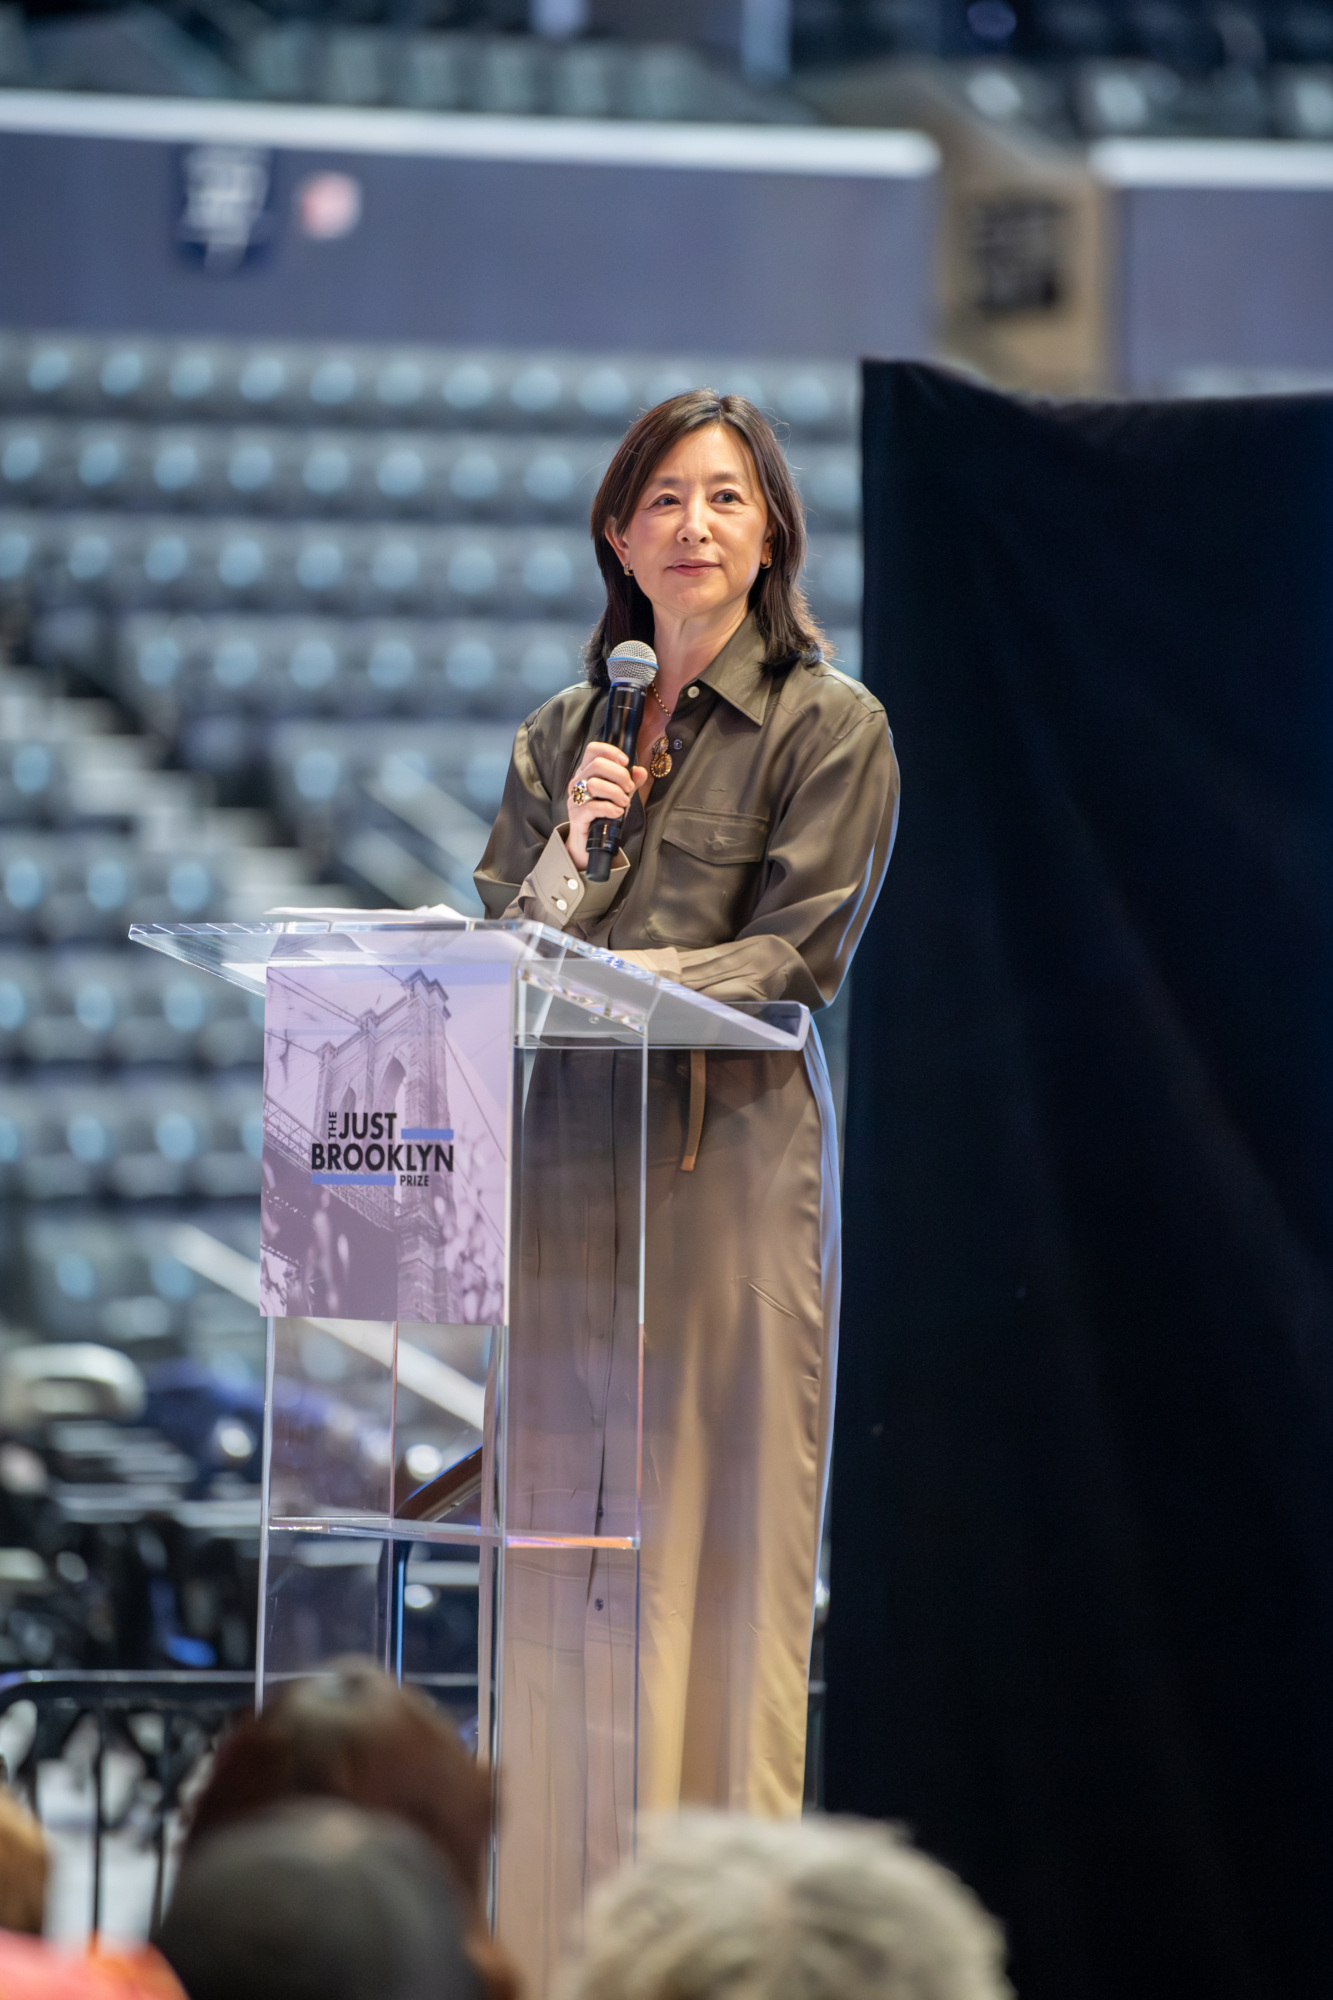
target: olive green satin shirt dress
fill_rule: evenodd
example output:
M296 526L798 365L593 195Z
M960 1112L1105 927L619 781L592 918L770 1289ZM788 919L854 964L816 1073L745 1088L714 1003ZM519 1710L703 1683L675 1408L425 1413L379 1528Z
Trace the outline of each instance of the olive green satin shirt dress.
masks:
M691 1058L665 1051L650 1058L638 1766L639 1809L665 1811L684 1801L782 1815L801 1810L809 1655L834 1386L839 1275L839 1187L832 1101L818 1037L803 1054L708 1055L696 1159L690 1156ZM674 768L631 805L611 881L592 885L573 867L563 842L567 788L604 715L605 692L576 685L549 700L519 728L502 804L476 880L488 916L522 915L571 932L723 1002L785 998L819 1009L836 995L884 879L896 827L899 773L883 707L858 683L825 664L770 677L752 617L680 696L667 731ZM592 1878L624 1853L624 1813L605 1819L593 1794L620 1781L595 1772L610 1686L596 1663L615 1647L616 1581L594 1557L571 1565L563 1607L533 1567L531 1645L524 1649L522 1575L507 1573L507 1698L533 1719L531 1787L513 1777L502 1826L525 1890L521 1907L500 1911L500 1931L539 1984L588 1881L561 1878L558 1841L536 1835L543 1816L581 1814L589 1845L579 1864ZM580 1410L588 1436L588 1472L569 1471L570 1525L595 1511L602 1439ZM578 1233L587 1191L572 1191L552 1238ZM549 1772L557 1763L588 1796L555 1804ZM576 1070L565 1086L576 1118Z

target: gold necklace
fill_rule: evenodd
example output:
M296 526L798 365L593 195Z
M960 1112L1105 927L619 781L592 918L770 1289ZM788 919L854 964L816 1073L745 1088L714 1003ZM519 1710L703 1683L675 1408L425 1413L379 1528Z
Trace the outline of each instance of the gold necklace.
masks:
M654 780L667 776L673 767L666 730L651 747L649 769ZM672 719L675 709L668 710L662 702L654 684L648 690L668 725Z

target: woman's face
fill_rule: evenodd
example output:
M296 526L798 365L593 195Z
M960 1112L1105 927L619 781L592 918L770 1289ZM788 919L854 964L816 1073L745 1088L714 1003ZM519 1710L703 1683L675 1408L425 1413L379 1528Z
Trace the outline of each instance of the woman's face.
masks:
M683 619L714 615L745 600L761 565L771 554L771 537L767 511L748 447L729 426L718 425L689 433L657 464L629 521L622 529L608 529L608 538L620 560L629 566L655 610Z

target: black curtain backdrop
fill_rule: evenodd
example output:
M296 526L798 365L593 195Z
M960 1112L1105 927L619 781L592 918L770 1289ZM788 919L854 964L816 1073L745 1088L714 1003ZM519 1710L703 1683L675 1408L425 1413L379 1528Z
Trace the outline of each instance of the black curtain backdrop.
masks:
M920 365L871 363L865 375L866 680L887 706L904 768L902 824L887 888L855 967L845 1179L846 1278L834 1472L827 1769L830 1808L898 1818L965 1875L1008 1926L1021 2000L1321 2000L1333 1989L1333 398L1099 405L1017 401Z

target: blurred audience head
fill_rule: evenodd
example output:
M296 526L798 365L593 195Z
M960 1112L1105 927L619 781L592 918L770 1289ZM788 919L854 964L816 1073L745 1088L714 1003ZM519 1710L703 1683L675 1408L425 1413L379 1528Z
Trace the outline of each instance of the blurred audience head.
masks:
M15 1795L6 1788L0 1786L0 1929L40 1935L43 1925L49 1859L46 1842L39 1823Z
M458 1892L432 1843L403 1820L329 1800L274 1807L214 1835L188 1855L156 1943L191 2000L479 2000L479 1979L465 1948L466 1918Z
M349 1658L307 1679L289 1684L269 1698L261 1714L244 1718L221 1744L212 1773L194 1808L186 1851L191 1856L205 1839L266 1807L301 1798L341 1799L369 1810L394 1814L421 1830L445 1860L475 1908L481 1894L490 1818L490 1783L464 1749L451 1725L426 1698L400 1685L368 1661Z
M966 1887L943 1866L915 1850L898 1831L870 1822L830 1819L769 1822L693 1811L660 1825L644 1845L642 1859L592 1898L586 1921L584 1958L567 1983L564 2000L1006 2000L1012 1990L1003 1972L1004 1944L1000 1928Z

